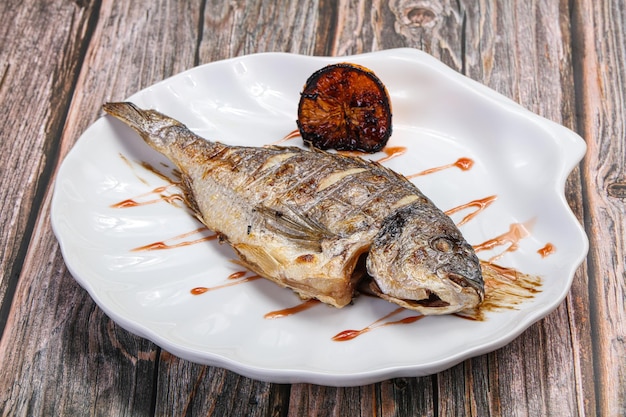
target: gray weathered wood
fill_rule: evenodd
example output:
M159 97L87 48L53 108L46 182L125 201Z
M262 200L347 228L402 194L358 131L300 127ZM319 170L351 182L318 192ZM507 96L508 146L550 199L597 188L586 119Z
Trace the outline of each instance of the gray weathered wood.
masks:
M609 194L612 185L626 183L626 117L625 112L626 40L624 36L626 25L626 12L621 1L598 2L582 1L575 3L573 24L575 41L582 51L577 67L579 72L577 112L580 116L578 129L588 143L588 152L582 166L583 189L582 194L585 211L585 223L590 239L590 251L588 265L588 291L591 335L591 346L585 347L591 351L596 391L596 408L601 415L626 415L626 270L626 199Z

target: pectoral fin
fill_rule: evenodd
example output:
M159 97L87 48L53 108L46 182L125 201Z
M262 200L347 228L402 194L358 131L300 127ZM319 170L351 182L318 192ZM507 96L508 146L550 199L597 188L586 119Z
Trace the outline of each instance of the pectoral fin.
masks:
M283 211L276 210L265 206L260 206L255 209L263 215L266 222L265 227L272 232L283 236L297 244L302 248L311 251L321 252L321 241L335 237L335 235L322 225L316 222L307 216L301 215L295 210Z
M263 276L268 277L275 277L279 275L279 271L281 267L280 263L268 252L262 247L245 243L240 243L232 245L234 249L238 254L242 264L250 269Z

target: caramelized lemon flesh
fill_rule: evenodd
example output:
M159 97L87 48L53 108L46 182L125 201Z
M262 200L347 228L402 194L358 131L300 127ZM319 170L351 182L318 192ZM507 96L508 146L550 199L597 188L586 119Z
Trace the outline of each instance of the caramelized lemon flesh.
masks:
M372 153L381 150L386 144L392 132L392 115L389 95L384 85L372 71L364 67L349 63L340 63L327 66L313 73L306 82L298 105L298 128L305 143L320 149L353 150Z

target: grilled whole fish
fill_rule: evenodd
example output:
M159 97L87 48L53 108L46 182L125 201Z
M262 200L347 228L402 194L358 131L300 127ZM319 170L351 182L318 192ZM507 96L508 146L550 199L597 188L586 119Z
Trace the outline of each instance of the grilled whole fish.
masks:
M483 300L484 288L479 260L450 218L441 211L406 178L379 164L359 158L320 151L281 146L251 147L230 146L200 138L177 121L154 110L143 110L131 103L106 103L103 110L129 125L153 148L168 157L180 169L183 189L188 204L202 222L232 246L243 264L256 273L296 292L304 299L314 298L339 308L351 303L357 282L363 275L356 266L364 258L372 289L380 297L425 314L446 314L477 306Z

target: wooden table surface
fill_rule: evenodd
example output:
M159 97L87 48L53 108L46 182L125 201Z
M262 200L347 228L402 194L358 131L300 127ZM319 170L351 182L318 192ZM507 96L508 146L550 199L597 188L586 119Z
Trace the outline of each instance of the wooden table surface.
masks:
M466 1L340 0L124 1L6 0L0 3L0 233L0 408L2 416L64 415L159 416L206 416L413 415L626 416L626 228L626 8L623 0L508 0ZM589 236L591 248L584 264L577 270L570 293L558 308L505 347L428 377L399 378L361 387L337 388L305 384L284 385L255 381L223 369L199 365L177 358L149 341L125 331L104 314L68 272L50 225L50 207L56 170L83 131L100 116L103 101L122 98L167 77L200 64L256 52L277 51L311 55L345 55L399 47L412 47L428 52L457 71L492 88L529 109L579 133L588 145L588 153L566 182L567 200Z

